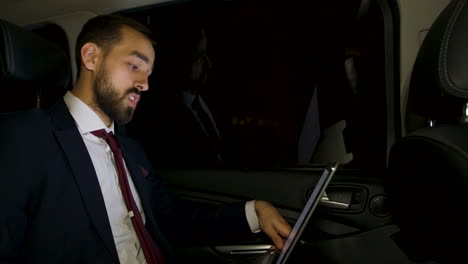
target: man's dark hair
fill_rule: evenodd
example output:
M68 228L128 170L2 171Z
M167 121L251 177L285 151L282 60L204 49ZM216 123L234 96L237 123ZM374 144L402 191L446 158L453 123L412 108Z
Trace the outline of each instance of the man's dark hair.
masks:
M119 43L122 37L121 32L122 26L127 26L141 33L149 39L153 43L151 39L151 31L145 26L131 18L118 15L100 15L89 20L83 27L78 37L75 49L75 53L78 73L79 74L82 62L81 57L81 49L83 45L89 42L96 44L103 50L105 55L111 50L111 47Z

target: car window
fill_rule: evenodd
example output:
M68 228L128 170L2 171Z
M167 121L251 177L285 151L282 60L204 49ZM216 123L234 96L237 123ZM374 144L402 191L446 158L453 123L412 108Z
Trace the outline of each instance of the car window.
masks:
M122 12L141 21L152 29L156 43L156 62L154 74L150 78L150 90L143 96L133 122L128 125L127 132L141 143L155 164L160 167L219 168L277 168L322 165L334 159L349 168L386 167L386 111L384 37L383 17L378 5L369 1L341 1L340 8L334 8L338 3L298 3L285 5L283 1L208 1L172 4ZM219 149L203 145L185 125L190 122L172 108L176 103L164 99L167 94L177 90L183 90L188 84L184 81L191 73L183 69L194 69L193 62L181 60L192 57L210 70L201 88L204 100L222 140L222 162L206 162L200 159L205 155L187 149ZM189 44L194 35L200 35L200 30L206 38L206 49L201 52ZM157 117L162 115L166 121L162 122Z

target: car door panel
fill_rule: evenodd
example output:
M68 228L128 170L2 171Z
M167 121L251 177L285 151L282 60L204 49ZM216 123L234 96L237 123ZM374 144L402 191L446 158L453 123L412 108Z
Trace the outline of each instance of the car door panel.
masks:
M165 179L172 193L187 202L205 205L212 205L258 199L266 200L274 204L289 223L293 225L298 218L302 209L319 178L323 169L319 168L308 169L254 170L167 170L159 172L161 177ZM360 191L359 206L348 209L329 208L325 205L321 204L312 218L301 239L305 241L339 240L343 237L355 235L391 224L391 215L376 215L369 205L378 197L386 197L382 183L376 178L361 176L359 170L339 170L327 189L332 199L340 199L343 193L356 191ZM236 247L246 247L246 255L251 251L255 251L255 247L272 244L265 235L258 235L255 240L240 241L231 245L201 245L179 249L181 256L198 252L203 255L205 260L213 258L220 262L219 257L234 255L230 251L236 251ZM331 247L329 242L324 248ZM363 242L369 236L363 236Z

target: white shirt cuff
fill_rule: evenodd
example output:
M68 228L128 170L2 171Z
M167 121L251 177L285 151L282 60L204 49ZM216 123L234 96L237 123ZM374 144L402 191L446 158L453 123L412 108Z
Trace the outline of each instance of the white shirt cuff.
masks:
M251 200L253 201L248 201L245 206L245 210L247 221L251 230L253 233L257 233L261 231L259 222L258 217L255 210L255 204L254 206L255 200Z

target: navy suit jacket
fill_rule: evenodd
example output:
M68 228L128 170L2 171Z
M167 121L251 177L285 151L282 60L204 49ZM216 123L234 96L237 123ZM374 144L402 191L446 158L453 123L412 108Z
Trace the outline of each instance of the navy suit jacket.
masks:
M63 100L49 110L31 110L13 113L0 116L0 263L119 263L118 258L104 202L98 180L89 154L78 129ZM167 188L154 171L141 147L134 141L117 131L116 135L120 143L126 164L139 194L146 217L146 227L168 261L173 263L175 259L170 243L188 239L195 240L199 237L211 239L221 239L228 236L243 234L247 236L250 232L245 216L244 203L232 204L214 209L198 208L186 206L170 195Z

